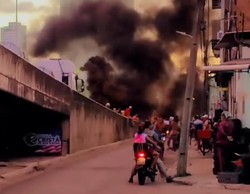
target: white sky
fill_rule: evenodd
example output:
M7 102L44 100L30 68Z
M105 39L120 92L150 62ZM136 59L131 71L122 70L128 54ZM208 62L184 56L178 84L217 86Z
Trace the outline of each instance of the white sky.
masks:
M172 0L135 0L135 6L139 11L152 8L150 9L157 9L160 7L168 5L168 6L172 4ZM28 26L36 20L42 15L46 16L47 15L54 14L52 13L45 13L47 12L41 9L38 9L38 10L30 12L25 12L20 10L19 14L18 15L18 20L23 24ZM0 27L6 26L10 22L11 22L15 21L16 17L15 13L15 0L0 0L0 8L3 4L7 3L11 5L8 6L13 6L13 9L14 12L1 12L1 8L0 11ZM33 4L36 8L38 8L42 6L53 6L50 4L58 4L58 8L59 6L60 0L18 0L19 5L20 4L25 2L26 3L28 2ZM13 4L9 3L9 1L13 1Z
M33 21L38 18L39 18L42 13L39 10L40 9L29 12L25 12L20 10L20 11L18 14L18 20L23 24L28 26ZM0 27L2 27L8 25L9 22L12 22L16 20L16 18L15 11L13 12L0 12ZM58 1L59 3L59 0L18 0L18 4L26 2L33 3L33 5L37 8L39 8L41 6L49 6L49 2L54 1ZM3 3L9 3L9 2L5 0L1 0L3 1L0 1L0 5L1 7ZM9 5L14 7L13 8L14 11L16 9L15 5L15 1L16 0L12 0L14 3L13 5ZM47 14L45 13L43 13L43 14Z

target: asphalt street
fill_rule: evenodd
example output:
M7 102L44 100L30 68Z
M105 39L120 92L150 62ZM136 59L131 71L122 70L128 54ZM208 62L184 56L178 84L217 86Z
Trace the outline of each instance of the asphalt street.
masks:
M137 193L152 194L160 189L164 192L168 188L169 184L167 184L159 176L157 182L153 184L149 182L144 186L139 186L137 182L137 176L133 184L128 183L128 179L134 162L133 160L132 145L123 145L113 149L107 150L103 153L97 152L92 154L87 157L81 158L65 165L60 165L56 168L46 171L36 176L31 177L31 178L6 188L0 192L2 194L79 194L118 194ZM174 153L168 153L168 158L167 162L170 167L174 162Z
M33 175L18 183L13 184L0 191L1 194L126 194L130 193L137 194L153 194L151 193L164 194L168 193L175 194L181 194L179 193L192 194L196 193L205 194L212 194L216 193L225 194L245 194L250 192L243 191L239 189L235 190L227 190L218 188L217 183L214 188L212 184L204 182L199 186L186 186L174 183L168 184L163 180L159 176L154 184L149 182L143 186L139 186L136 179L133 184L128 183L128 179L133 165L134 163L131 143L119 146L103 150L92 152L67 163L60 163L55 167ZM176 153L169 151L166 154L167 161L166 159L167 166L173 167L176 159Z

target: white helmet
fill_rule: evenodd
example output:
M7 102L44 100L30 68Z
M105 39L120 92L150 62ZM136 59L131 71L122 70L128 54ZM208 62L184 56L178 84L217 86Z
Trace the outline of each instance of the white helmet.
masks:
M208 118L210 117L206 114L201 117L203 118Z
M227 111L223 111L221 115L224 115L227 119L232 117L231 113Z

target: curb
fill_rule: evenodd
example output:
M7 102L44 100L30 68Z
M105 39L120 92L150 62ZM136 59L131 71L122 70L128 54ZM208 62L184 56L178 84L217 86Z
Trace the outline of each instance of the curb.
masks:
M222 184L225 190L235 190L242 191L246 191L250 192L250 186L248 185L241 184L235 185L226 184Z
M93 151L99 150L112 147L118 146L131 142L131 139L127 139L127 140L118 141L113 143L99 146L76 152L74 153L63 156L59 156L56 158L46 160L42 161L34 162L29 164L25 167L21 169L16 170L0 175L0 179L11 179L18 178L25 175L33 173L38 171L45 170L47 170L45 169L61 162L66 162Z
M184 180L186 179L190 179L186 177L174 177L174 183L186 185L200 187L210 189L230 190L232 190L245 191L250 192L250 187L249 185L237 184L222 184L217 182L215 183L206 182L204 183L200 183L196 180ZM176 174L177 163L176 161L167 171L167 174L174 175L175 172ZM189 175L188 177L190 177Z
M35 161L34 163L32 163L28 165L27 166L17 170L14 170L12 171L1 175L0 178L5 179L9 179L14 178L28 174L34 171L34 169L37 164Z

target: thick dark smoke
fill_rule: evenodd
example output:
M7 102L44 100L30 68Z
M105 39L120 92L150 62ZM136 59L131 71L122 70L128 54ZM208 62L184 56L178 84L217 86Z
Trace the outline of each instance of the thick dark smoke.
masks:
M157 13L155 20L155 25L162 39L163 37L165 40L172 41L172 40L179 41L181 40L179 36L176 32L176 30L185 32L189 34L191 33L195 7L195 5L197 1L195 0L175 0L174 2L175 6L175 10L169 10L168 8L164 8Z
M159 33L160 38L161 38L166 41L171 42L173 41L179 43L177 47L169 47L170 50L178 49L183 48L183 45L184 45L184 49L186 49L185 45L186 45L185 42L189 40L187 38L176 33L177 29L179 31L186 32L187 34L191 34L193 26L194 11L196 7L196 0L175 0L174 2L175 6L175 10L169 10L168 8L164 8L159 11L156 16L155 19L154 23ZM181 43L185 43L183 44L179 44Z
M82 69L88 73L88 88L91 93L91 98L103 103L109 102L117 108L123 108L129 105L133 105L137 110L149 112L156 108L154 103L150 102L146 97L148 88L154 84L160 79L164 78L166 86L174 71L173 63L170 59L170 54L179 48L187 49L184 39L176 34L176 30L184 31L190 33L192 28L194 4L195 0L175 0L175 9L169 10L167 7L159 11L154 18L146 19L147 21L151 21L151 26L155 26L158 32L158 39L154 41L146 39L141 39L135 38L136 32L140 29L148 25L144 17L134 10L130 9L119 3L112 3L103 1L91 2L84 2L74 10L70 16L63 16L54 18L49 21L41 33L35 46L34 51L35 56L45 55L54 51L62 51L70 41L80 38L93 38L104 50L103 57L98 56L90 58ZM180 79L176 83L176 87L168 91L168 97L172 97L174 102L181 102L183 96L185 85L185 79ZM170 112L174 112L181 103L172 103L165 108ZM112 60L112 66L107 60Z
M195 109L193 109L193 115L195 115L203 113L204 109L204 93L200 91L204 90L203 89L203 87L199 79L199 75L200 74L196 73L196 78L195 80L197 84L196 85L194 92L194 103L193 101ZM173 93L172 91L170 98L172 103L175 104L182 104L183 102L183 97L185 92L186 80L187 76L186 74L182 74L178 80L178 81L175 82L174 91ZM174 113L173 111L172 114Z

